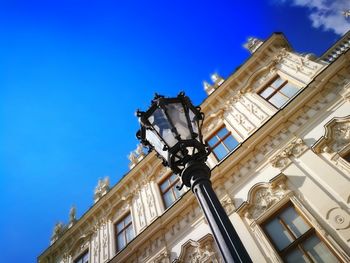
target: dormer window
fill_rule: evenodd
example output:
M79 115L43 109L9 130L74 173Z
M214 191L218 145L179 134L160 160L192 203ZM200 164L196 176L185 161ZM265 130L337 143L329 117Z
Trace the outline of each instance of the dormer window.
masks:
M298 88L287 81L278 76L264 88L259 92L259 95L271 104L277 108L280 108L294 96L299 90Z

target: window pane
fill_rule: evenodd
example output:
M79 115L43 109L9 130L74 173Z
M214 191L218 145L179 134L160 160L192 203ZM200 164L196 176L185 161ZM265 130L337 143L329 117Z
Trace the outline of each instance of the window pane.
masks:
M178 180L179 179L177 175L176 174L172 174L169 178L170 182L173 182Z
M132 225L130 225L126 230L126 238L128 240L126 240L128 244L133 238L134 236L134 233Z
M173 188L176 199L178 199L183 193L183 189L184 189L183 187L181 191L180 191L176 188L176 184Z
M310 227L304 220L301 216L297 214L297 213L293 207L289 207L283 211L280 215L280 216L283 220L288 226L289 228L296 237L300 237L303 234L308 230L310 229Z
M124 222L125 226L126 225L131 222L131 214L129 213L124 219L125 224Z
M125 247L126 243L125 244L124 232L120 234L117 237L117 247L118 251L119 251Z
M163 199L165 204L165 208L166 208L170 207L175 200L174 195L173 197L172 191L167 191L167 192L163 194Z
M208 141L209 146L211 146L211 147L217 143L218 142L218 138L215 136Z
M303 244L304 249L306 250L314 262L324 262L326 263L339 262L336 257L335 257L324 243L320 241L320 239L315 235L310 238L306 240Z
M263 98L267 98L269 96L273 93L275 89L271 88L272 87L267 87L267 88L260 93L260 94Z
M270 104L271 103L278 108L279 108L285 104L288 100L288 98L283 95L279 93L277 93L269 99Z
M88 263L89 258L89 254L87 253L83 256L82 263Z
M121 232L124 227L124 221L123 220L117 224L117 233Z
M225 127L223 127L219 132L218 130L217 135L221 138L222 138L227 134L229 133Z
M288 83L280 90L281 92L282 93L290 98L294 96L298 91L299 89L293 85L289 83Z
M224 147L222 144L220 144L215 148L213 150L215 154L218 159L219 160L223 159L227 154L228 152Z
M296 249L291 252L287 254L285 258L286 262L295 263L310 262L307 258L299 249Z
M270 86L275 88L279 88L282 84L284 81L283 79L282 81L282 79L278 77L273 83L272 82Z
M343 160L344 159L348 162L350 163L350 153L347 153L347 154L343 156Z
M274 244L280 251L287 246L293 241L293 239L284 227L279 222L276 218L271 221L265 225L265 229L268 234L272 240Z
M167 114L168 114L171 120L173 125L175 126L177 131L183 140L184 139L192 139L186 116L184 108L182 104L183 103L171 103L166 106L167 110Z
M177 142L175 135L171 130L172 128L166 115L162 109L159 108L158 107L148 119L153 126L155 130L159 133L160 136L169 146L170 147L174 146Z
M238 144L238 143L232 136L228 136L224 141L224 142L226 146L230 151L234 149Z
M160 186L162 192L164 192L166 189L170 184L169 180L167 178Z

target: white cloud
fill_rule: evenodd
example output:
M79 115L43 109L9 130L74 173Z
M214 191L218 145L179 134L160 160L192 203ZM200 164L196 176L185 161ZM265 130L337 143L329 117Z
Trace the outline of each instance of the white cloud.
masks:
M350 10L350 0L288 0L279 0L280 3L286 3L288 2L295 6L300 6L308 8L310 11L309 17L312 23L312 26L316 28L320 28L324 30L329 30L333 31L337 34L342 35L347 32L350 28L350 17L346 18L343 14L344 11Z

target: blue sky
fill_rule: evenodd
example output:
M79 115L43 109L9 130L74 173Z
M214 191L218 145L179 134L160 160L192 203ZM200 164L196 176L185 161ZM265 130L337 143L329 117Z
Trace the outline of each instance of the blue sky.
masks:
M113 186L128 170L128 153L136 148L135 132L139 128L134 113L137 108L146 109L155 92L172 97L183 89L197 105L206 97L201 82L210 79L210 74L217 72L226 78L250 56L242 46L248 37L253 36L266 39L275 31L283 32L297 51L321 54L350 27L350 22L340 15L347 6L346 1L230 1L121 1L45 0L29 1L1 1L0 3L0 202L1 206L0 231L1 262L35 262L37 257L48 245L54 224L58 221L67 222L70 205L76 205L79 217L93 204L93 191L99 178L109 176Z

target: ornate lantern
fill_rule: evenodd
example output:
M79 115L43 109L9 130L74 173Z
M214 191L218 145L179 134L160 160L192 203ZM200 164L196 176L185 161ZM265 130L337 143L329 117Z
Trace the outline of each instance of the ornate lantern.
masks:
M141 128L137 133L137 138L141 141L143 145L149 148L150 150L155 149L161 159L162 158L164 165L168 166L179 175L189 161L197 161L204 162L208 154L208 150L203 141L201 131L201 127L203 122L204 116L199 107L195 107L187 96L182 91L176 98L169 98L156 94L149 109L145 112L137 110L137 115L141 124Z

